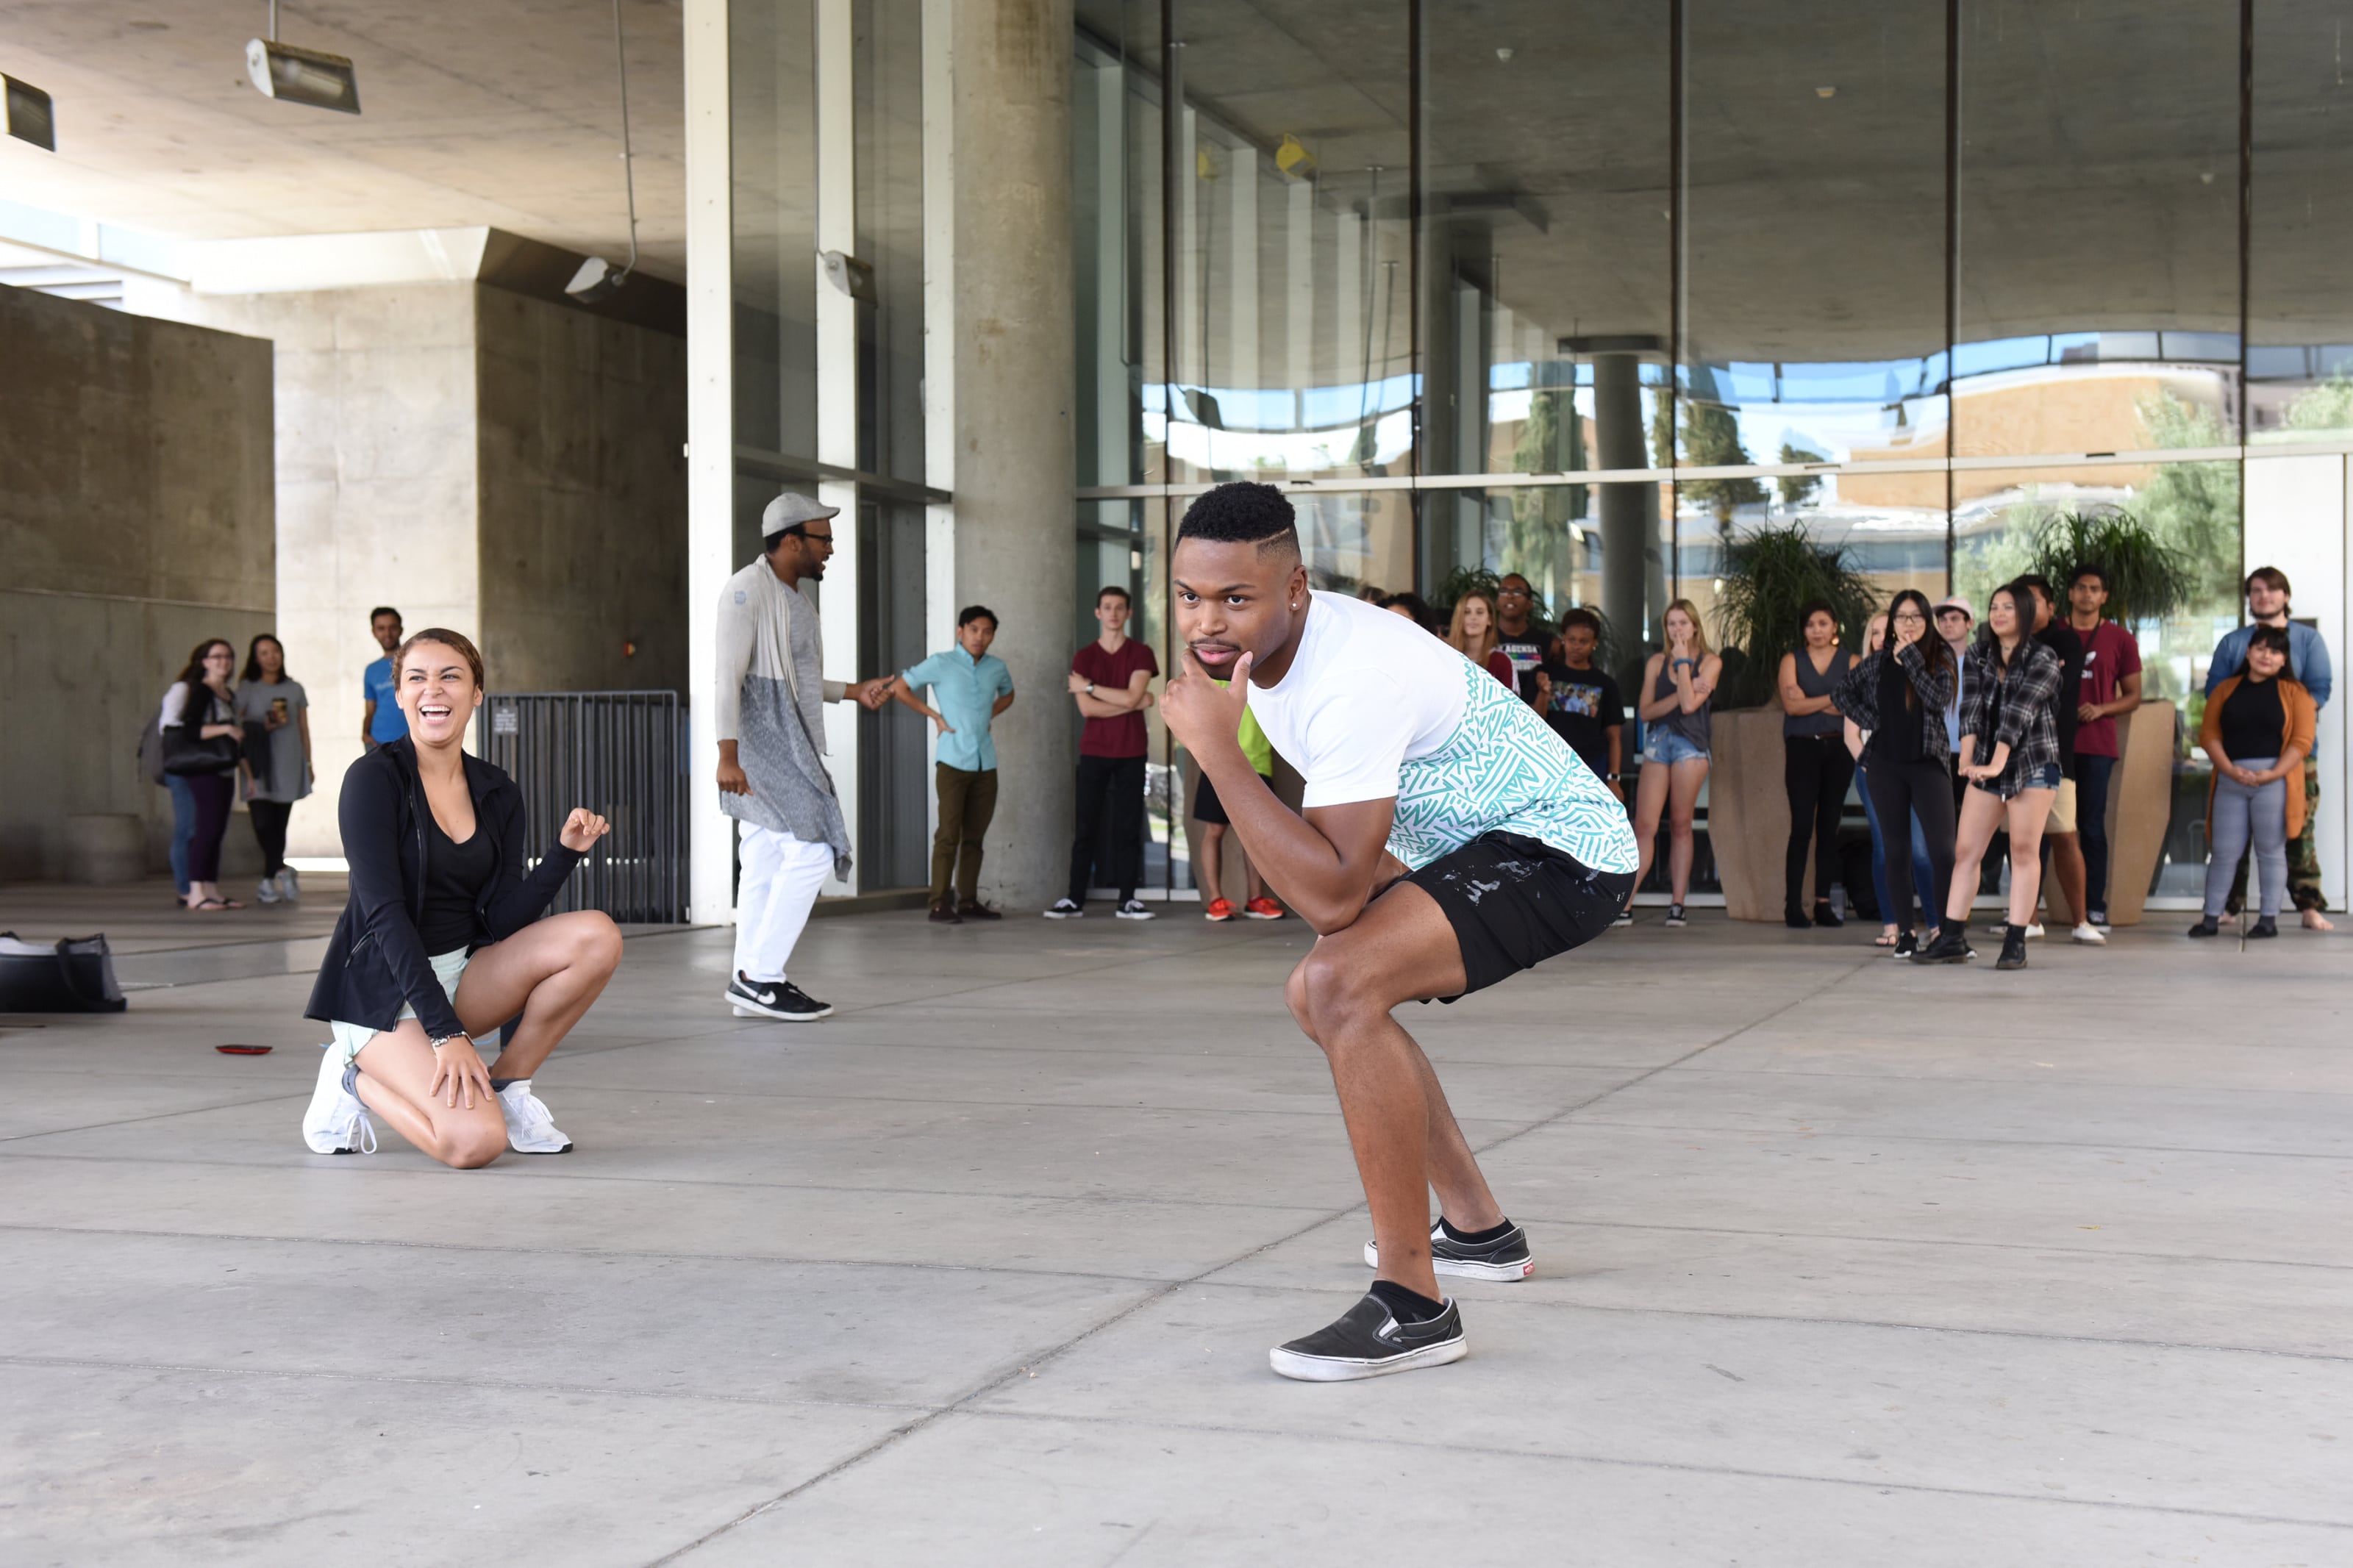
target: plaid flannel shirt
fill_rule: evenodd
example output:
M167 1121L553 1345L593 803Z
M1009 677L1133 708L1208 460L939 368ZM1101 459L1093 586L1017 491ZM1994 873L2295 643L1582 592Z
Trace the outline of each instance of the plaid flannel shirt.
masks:
M1949 742L1941 719L1951 703L1957 677L1953 662L1947 659L1941 669L1932 669L1915 642L1892 656L1885 647L1852 666L1834 689L1831 700L1841 714L1866 732L1874 733L1879 723L1878 693L1882 669L1888 658L1896 658L1924 710L1921 740L1923 756L1945 763L1949 759Z
M2048 647L2029 638L2019 646L2008 676L1998 679L1993 656L1982 643L1972 643L1966 658L1959 728L1964 737L1975 737L1974 753L1964 761L1989 763L1997 745L2007 742L2010 755L1993 789L2004 800L2017 795L2021 778L2061 764L2053 703L2062 681L2062 660ZM2000 720L1994 715L1999 698Z

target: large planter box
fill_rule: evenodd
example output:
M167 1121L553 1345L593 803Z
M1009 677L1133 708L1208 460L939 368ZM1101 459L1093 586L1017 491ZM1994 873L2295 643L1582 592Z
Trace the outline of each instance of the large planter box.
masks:
M1778 922L1782 916L1783 874L1789 824L1784 773L1783 713L1777 705L1763 708L1715 712L1711 715L1711 767L1706 785L1706 828L1728 916L1737 920ZM1812 897L1810 866L1807 897Z
M2117 719L2120 760L2112 775L2106 821L2110 855L2108 912L2112 927L2139 924L2169 827L2177 742L2177 708L2171 701L2147 701L2136 711ZM2042 893L2050 921L2073 925L2078 917L2067 905L2055 876L2045 876Z

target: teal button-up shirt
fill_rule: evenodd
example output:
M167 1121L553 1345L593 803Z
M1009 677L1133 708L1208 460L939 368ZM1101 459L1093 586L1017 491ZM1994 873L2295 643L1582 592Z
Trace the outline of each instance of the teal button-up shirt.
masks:
M936 761L956 769L968 772L993 770L997 766L990 729L995 700L1014 691L1008 668L993 654L984 654L976 662L958 645L933 655L902 673L902 678L910 689L931 688L930 705L944 718L951 731L937 737Z

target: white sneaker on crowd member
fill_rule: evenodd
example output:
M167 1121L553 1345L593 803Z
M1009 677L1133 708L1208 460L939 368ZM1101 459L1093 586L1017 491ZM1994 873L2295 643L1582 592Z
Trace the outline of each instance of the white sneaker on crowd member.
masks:
M282 868L277 875L280 899L285 901L295 902L300 900L301 893L298 878L294 869L290 867Z
M2027 940L2041 940L2046 935L2044 924L2037 922L2029 924L2025 927L2024 935Z
M2086 921L2076 924L2071 934L2073 942L2088 945L2105 945L2106 935L2095 925Z
M1130 898L1119 905L1115 911L1116 918L1125 920L1146 921L1156 918L1155 912L1145 906L1140 900Z
M1083 918L1082 906L1066 897L1058 900L1043 912L1045 918L1060 920Z
M276 876L265 876L257 884L257 898L261 903L271 904L278 902L281 897Z
M522 1154L558 1154L570 1152L575 1147L567 1136L555 1128L546 1106L532 1092L531 1079L514 1079L497 1092L512 1150Z
M314 1153L341 1154L375 1152L376 1142L373 1127L362 1103L345 1085L346 1067L332 1046L321 1047L322 1063L312 1098L303 1116L302 1130L305 1143Z
M1636 922L1630 910L1620 910L1614 919L1612 924L1616 927L1630 927Z

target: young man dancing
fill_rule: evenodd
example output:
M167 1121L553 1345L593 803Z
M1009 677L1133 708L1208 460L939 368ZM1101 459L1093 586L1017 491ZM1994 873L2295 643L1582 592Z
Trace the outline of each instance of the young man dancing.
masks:
M1327 1056L1372 1216L1372 1291L1332 1325L1270 1352L1274 1372L1310 1382L1357 1379L1458 1360L1467 1348L1457 1306L1440 1295L1435 1274L1518 1280L1534 1268L1525 1237L1498 1208L1425 1055L1390 1014L1403 1001L1456 1000L1606 931L1631 889L1638 854L1624 808L1525 702L1452 649L1399 617L1336 594L1310 591L1289 501L1271 485L1228 483L1197 500L1184 517L1171 566L1183 669L1163 698L1164 718L1213 783L1249 855L1320 938L1285 985L1291 1013ZM1245 707L1304 780L1302 814L1289 810L1254 771L1237 737ZM1437 1189L1441 1218L1429 1224L1430 1188Z

